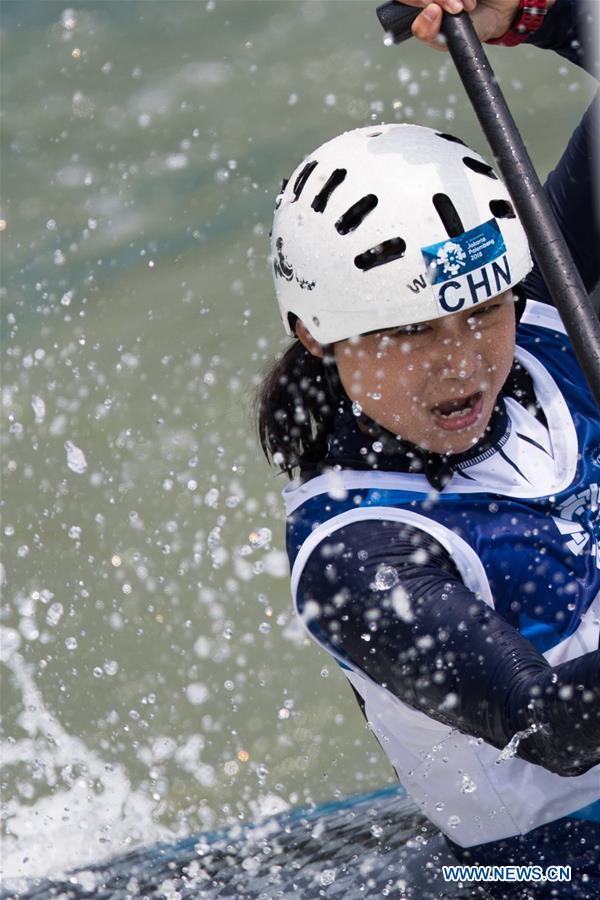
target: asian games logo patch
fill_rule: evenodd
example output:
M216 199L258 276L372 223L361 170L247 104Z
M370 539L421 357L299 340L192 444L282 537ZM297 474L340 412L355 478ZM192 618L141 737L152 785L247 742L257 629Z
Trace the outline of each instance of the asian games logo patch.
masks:
M558 508L559 516L552 517L560 533L568 538L566 545L573 555L578 556L585 550L596 559L596 567L600 569L599 537L600 525L600 485L594 483L563 502Z
M512 278L504 239L496 219L490 220L458 236L421 248L422 254L441 315L458 311L484 301L508 289L512 282Z
M466 267L466 261L467 257L460 245L451 241L447 241L438 251L436 259L436 264L438 268L441 266L443 273L451 276L456 276L462 268Z

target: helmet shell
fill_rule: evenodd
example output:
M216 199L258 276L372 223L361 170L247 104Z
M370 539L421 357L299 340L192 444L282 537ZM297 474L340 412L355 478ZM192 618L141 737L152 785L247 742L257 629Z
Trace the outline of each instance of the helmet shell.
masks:
M369 126L349 131L325 143L299 165L277 199L272 234L272 258L277 299L286 330L291 334L290 314L300 318L316 340L326 344L368 332L431 320L466 309L505 291L523 279L532 265L526 236L506 188L484 159L456 138L422 126L407 124Z

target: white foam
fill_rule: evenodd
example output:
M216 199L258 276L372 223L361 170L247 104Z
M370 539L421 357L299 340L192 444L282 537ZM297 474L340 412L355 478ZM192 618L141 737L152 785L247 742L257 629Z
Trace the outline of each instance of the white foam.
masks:
M19 651L21 637L12 629L0 628L0 644L3 658L21 692L24 711L19 724L29 735L3 747L2 760L4 769L30 760L43 767L52 793L27 804L14 797L6 803L7 835L3 841L1 868L2 878L18 885L23 878L54 876L79 866L84 866L141 844L173 839L173 832L153 822L154 802L142 792L134 789L121 766L108 763L87 747L82 740L67 733L53 713L47 708L34 680L32 666L25 663ZM59 775L65 771L85 774L68 779L64 785Z

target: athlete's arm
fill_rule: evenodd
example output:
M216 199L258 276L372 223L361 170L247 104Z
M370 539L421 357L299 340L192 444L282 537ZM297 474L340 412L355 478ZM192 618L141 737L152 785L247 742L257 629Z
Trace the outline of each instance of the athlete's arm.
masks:
M597 35L599 13L597 0L556 0L545 16L543 25L527 39L526 43L545 49L551 49L567 60L583 68L596 78L600 76Z
M594 652L552 668L540 653L512 626L465 587L447 551L423 531L396 522L371 520L341 528L312 552L299 583L298 607L305 612L309 629L340 656L350 662L405 703L435 719L503 749L515 734L537 724L545 727L520 742L518 756L562 775L579 775L600 761L600 652Z
M586 288L591 293L600 278L600 255L598 248L599 211L597 207L598 192L595 188L595 160L597 156L600 100L597 94L571 138L557 166L550 174L545 184L546 194ZM596 0L558 0L545 18L544 25L528 39L528 43L543 49L551 49L566 59L597 77L600 69L598 31L600 27L600 3ZM536 263L525 281L527 297L548 303L552 302Z
M596 96L572 136L556 168L550 173L544 186L546 194L586 289L591 293L600 279L600 253L598 249L599 213L594 185L594 167L598 144L598 124L600 120L600 94ZM534 267L524 281L525 293L528 298L551 304L551 297L535 260Z

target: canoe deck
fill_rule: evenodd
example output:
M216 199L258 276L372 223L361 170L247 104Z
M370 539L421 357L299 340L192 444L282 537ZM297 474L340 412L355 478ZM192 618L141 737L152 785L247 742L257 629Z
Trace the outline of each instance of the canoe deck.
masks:
M83 900L125 900L136 897L157 900L187 900L191 898L234 898L238 900L305 900L324 897L336 900L371 897L412 898L420 900L481 896L470 888L444 884L441 874L441 862L455 862L448 854L441 836L419 813L400 787L394 787L313 808L302 808L280 814L257 824L235 826L217 832L197 834L173 843L163 843L137 849L99 864L79 869L54 880L38 879L12 893L2 892L2 898L18 897L23 900Z

